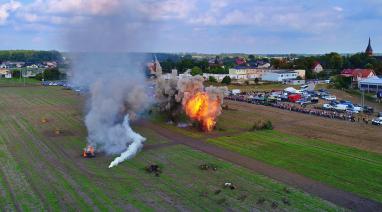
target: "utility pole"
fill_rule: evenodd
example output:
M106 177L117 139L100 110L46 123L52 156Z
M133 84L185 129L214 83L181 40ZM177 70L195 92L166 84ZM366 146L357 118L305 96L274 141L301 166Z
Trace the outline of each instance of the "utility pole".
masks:
M362 90L361 97L361 102L363 108L364 106L364 96L365 94L363 88Z

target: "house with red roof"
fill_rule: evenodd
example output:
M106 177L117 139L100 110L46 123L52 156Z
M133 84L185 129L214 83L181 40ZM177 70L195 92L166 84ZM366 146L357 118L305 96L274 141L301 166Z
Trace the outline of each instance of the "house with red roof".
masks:
M341 76L347 77L351 77L352 78L352 82L357 82L361 80L366 79L370 77L376 76L375 72L371 69L345 69L341 72Z
M317 61L313 64L312 71L315 73L319 73L323 71L323 66Z
M236 64L239 65L245 65L247 62L245 58L243 57L240 57L236 58Z

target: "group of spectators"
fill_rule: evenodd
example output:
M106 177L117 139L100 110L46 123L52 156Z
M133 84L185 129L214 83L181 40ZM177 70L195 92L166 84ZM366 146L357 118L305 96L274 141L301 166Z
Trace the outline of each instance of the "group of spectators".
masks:
M323 108L315 107L316 108L301 106L298 104L288 102L276 101L266 101L267 93L261 93L260 94L251 93L251 95L246 94L240 95L229 95L226 99L260 105L269 106L285 110L307 114L326 118L335 119L354 122L363 122L366 124L368 124L370 120L367 118L358 116L353 113L344 111L344 112L325 110L321 109ZM253 96L260 96L261 98L254 99Z

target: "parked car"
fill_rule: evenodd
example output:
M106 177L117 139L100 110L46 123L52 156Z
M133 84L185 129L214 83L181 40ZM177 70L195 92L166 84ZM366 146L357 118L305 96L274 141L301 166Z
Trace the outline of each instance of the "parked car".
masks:
M352 108L354 111L361 112L363 111L363 107L359 105L356 104L352 106L354 107Z
M326 110L330 110L334 108L332 105L328 104L323 104L322 108Z
M338 104L334 106L334 109L338 111L345 111L349 109L348 106L349 105L340 104Z
M336 100L336 97L332 95L328 95L330 96L325 96L322 98L328 101L332 101Z
M363 108L363 112L367 114L373 114L374 113L374 109L373 108L368 106L364 106Z
M374 125L382 125L382 117L378 117L374 119L372 121L373 126Z

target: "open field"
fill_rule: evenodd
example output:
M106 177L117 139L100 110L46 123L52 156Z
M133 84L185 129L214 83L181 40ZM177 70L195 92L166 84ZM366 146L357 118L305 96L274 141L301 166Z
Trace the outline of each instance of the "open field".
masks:
M17 86L24 85L25 82L25 85L39 85L41 82L32 78L12 78L8 79L4 78L0 78L0 87L7 86L5 87L12 86Z
M276 130L288 134L309 138L318 139L333 143L354 147L365 150L378 153L382 153L382 142L380 142L382 135L381 127L362 124L364 123L355 123L339 120L335 120L298 113L271 107L249 104L241 102L229 101L225 102L229 105L230 110L225 110L222 116L220 117L218 126L222 126L225 129L233 128L233 129L249 131L256 119L271 120Z
M380 127L329 119L282 110L276 108L231 101L227 101L228 107L219 118L216 131L208 134L200 134L194 128L182 129L166 124L161 124L163 127L197 139L206 140L219 146L277 167L283 168L333 186L345 190L382 202L382 185L380 179L382 179L382 144L380 140L382 132ZM249 132L255 121L260 119L265 120L271 120L275 127L275 131L255 132Z
M296 190L259 175L248 170L178 144L170 145L170 141L147 128L141 127L135 128L148 137L147 147L136 158L110 170L106 167L113 158L103 155L90 160L81 158L80 153L85 144L86 130L82 121L82 100L75 93L56 87L36 87L4 87L0 89L0 210L72 210L133 211L137 210L150 211L157 210L161 211L184 210L202 211L243 210L269 210L332 211L343 210L332 204ZM147 173L143 168L152 163L157 163L164 169L160 177ZM218 167L217 171L201 171L198 166L204 163L214 164ZM228 181L238 186L235 190L223 189L222 184ZM58 128L62 134L56 135L52 132ZM44 117L48 123L40 122Z
M244 133L240 135L215 138L208 141L233 151L252 158L265 162L274 166L284 168L292 172L298 173L339 188L382 202L382 186L381 182L382 176L382 155L343 146L332 144L315 139L310 139L294 136L272 130L253 132Z

